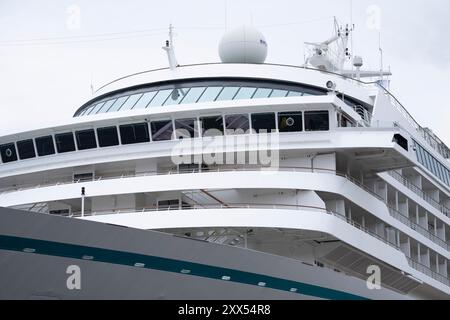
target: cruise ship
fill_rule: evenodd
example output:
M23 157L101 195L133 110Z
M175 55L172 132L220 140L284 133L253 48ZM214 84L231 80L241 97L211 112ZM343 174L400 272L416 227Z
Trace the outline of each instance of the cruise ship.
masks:
M339 300L383 300L450 299L450 150L429 128L423 128L389 90L389 71L364 69L362 58L351 54L348 46L352 26L337 26L335 34L325 42L305 44L309 53L305 63L296 66L265 63L269 46L263 35L253 27L245 26L226 32L219 45L220 63L178 64L171 35L160 53L168 56L168 67L129 75L104 85L66 121L0 137L0 299L83 299L296 300L322 299Z

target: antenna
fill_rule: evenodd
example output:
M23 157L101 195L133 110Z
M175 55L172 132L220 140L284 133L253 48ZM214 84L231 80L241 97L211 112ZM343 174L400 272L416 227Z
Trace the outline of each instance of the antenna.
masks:
M171 70L175 70L179 65L176 58L173 43L173 35L174 37L173 29L174 29L172 24L170 24L169 27L169 40L166 40L165 46L161 48L166 51L168 56L169 64L169 66Z
M379 30L379 44L380 60L380 75L382 81L383 79L384 74L383 69L383 51L381 43L381 30Z
M93 79L93 73L91 73L91 82L90 84L91 94L93 97L95 90L94 91Z

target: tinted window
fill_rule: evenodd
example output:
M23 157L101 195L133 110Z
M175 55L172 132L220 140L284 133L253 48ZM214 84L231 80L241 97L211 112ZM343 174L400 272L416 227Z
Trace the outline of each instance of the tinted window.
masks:
M17 148L19 155L20 160L28 159L36 157L36 155L33 140L29 139L31 140L18 141L17 144Z
M134 106L133 109L139 109L146 108L155 96L157 92L158 91L153 91L155 92L148 92L143 95L137 102Z
M174 91L171 89L167 89L169 90L162 90L158 92L150 103L149 106L163 106L164 102L169 98L169 95Z
M204 92L198 101L199 102L206 102L215 101L215 100L221 91L222 89L222 87L208 87Z
M10 162L17 161L17 155L15 145L12 143L8 143L10 144L5 144L0 146L0 152L3 163L6 163Z
M290 91L288 95L288 97L296 97L303 96L303 93L294 91Z
M103 104L103 105L98 111L97 113L104 113L108 111L111 106L115 103L116 99L111 100L107 101Z
M195 88L191 88L191 89L186 95L182 101L182 103L187 104L192 103L196 103L199 98L205 90L207 88L203 87L193 87Z
M289 93L285 90L273 90L270 96L271 98L282 97L287 97L285 96Z
M114 127L110 127L98 128L97 131L97 135L100 147L104 147L115 146L119 144L118 134L117 132L117 128L113 126Z
M251 115L252 125L252 129L257 133L268 133L272 131L275 131L276 127L275 118L275 114L273 113L263 113L261 114L253 114Z
M122 144L132 144L137 143L148 142L150 141L147 123L138 123L140 124L121 125L120 128L120 132Z
M251 99L256 90L256 88L246 87L242 87L234 98L235 99Z
M172 122L171 120L168 120L164 121L159 121L151 122L151 126L152 138L153 141L161 141L170 140L172 139L173 129Z
M258 88L253 97L253 99L264 98L268 98L272 91L272 89L262 88Z
M304 113L305 121L305 130L308 131L328 131L329 129L329 115L328 111L309 111Z
M223 125L223 117L221 116L214 116L210 117L204 117L200 118L200 122L202 127L202 136L212 136L223 135L224 130Z
M95 134L94 130L86 130L82 131L78 131L75 133L78 149L79 150L83 150L96 148L97 146L96 140L95 138Z
M303 130L302 121L302 113L300 112L293 112L289 113L288 112L284 113L279 113L278 116L278 124L279 132L298 132Z
M95 114L102 108L105 103L106 102L103 102L99 103L93 108L89 114L89 115L91 114Z
M135 94L131 96L130 96L124 104L123 104L121 109L119 110L128 110L133 108L137 102L143 95L144 94Z
M191 119L179 119L175 120L176 139L190 138L194 138L198 137L197 121L198 120L193 118Z
M56 145L58 153L63 153L75 151L75 145L74 141L73 134L72 132L68 133L58 134L55 137Z
M239 87L225 87L221 92L219 96L217 97L216 101L219 101L232 100L238 91L239 89Z
M174 89L165 102L164 105L175 105L180 103L189 91L189 88L184 88L186 89Z
M36 148L39 156L45 156L55 154L55 149L54 145L53 138L52 136L47 136L43 137L35 138Z
M117 99L107 112L112 112L120 110L122 106L128 98L128 96L124 96Z
M228 135L237 134L243 134L248 132L249 128L249 121L247 113L242 115L229 115L225 116L226 132Z

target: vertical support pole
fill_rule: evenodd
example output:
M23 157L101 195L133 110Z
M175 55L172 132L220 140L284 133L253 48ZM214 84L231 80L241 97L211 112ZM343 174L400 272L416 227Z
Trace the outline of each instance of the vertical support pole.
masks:
M81 190L81 217L84 217L85 209L85 187L82 187Z

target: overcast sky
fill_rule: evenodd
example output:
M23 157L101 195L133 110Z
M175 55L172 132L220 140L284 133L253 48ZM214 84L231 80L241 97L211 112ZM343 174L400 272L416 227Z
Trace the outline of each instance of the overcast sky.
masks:
M269 54L266 62L299 65L304 61L303 41L323 41L331 35L333 15L343 23L351 22L351 0L317 0L313 1L293 0L132 0L121 1L103 0L65 1L61 0L0 0L0 135L13 131L22 131L50 120L55 121L71 117L76 109L91 96L91 81L96 89L106 82L126 74L167 66L167 58L161 47L165 40L169 23L173 23L177 34L175 41L177 56L180 64L219 62L217 47L224 30L244 24L252 24L263 32L269 45ZM450 48L448 33L450 29L450 2L446 0L353 0L353 21L356 25L353 53L364 56L366 68L379 68L378 33L380 28L384 54L384 65L393 71L391 90L422 125L430 128L449 145L450 141Z

